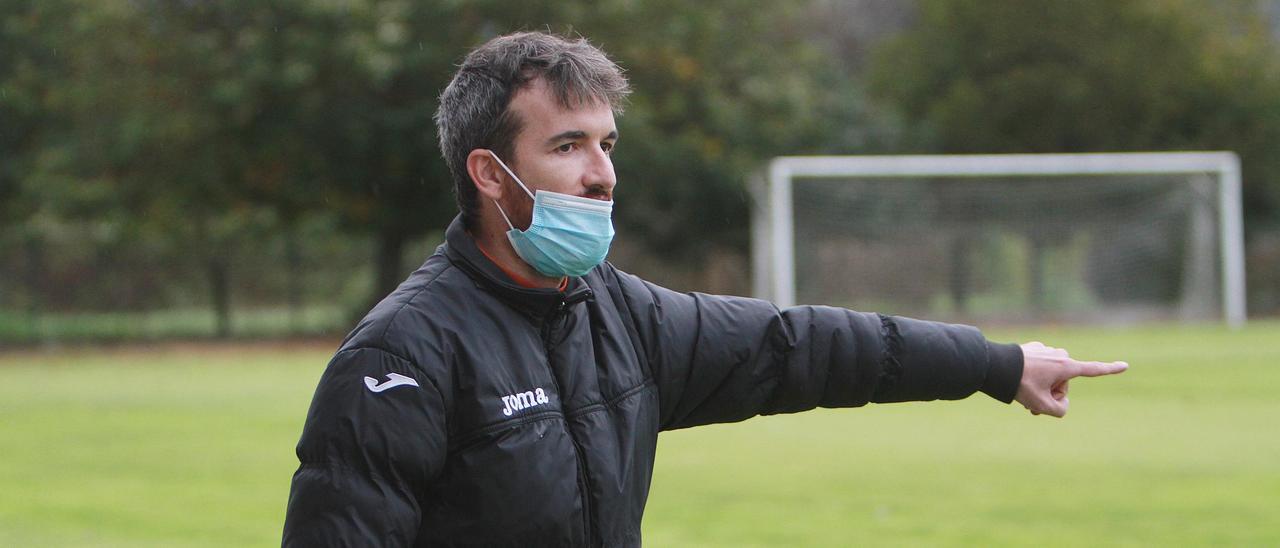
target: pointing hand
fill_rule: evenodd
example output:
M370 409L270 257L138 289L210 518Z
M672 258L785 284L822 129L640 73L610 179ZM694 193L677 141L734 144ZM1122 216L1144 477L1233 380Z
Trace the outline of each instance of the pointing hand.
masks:
M1068 383L1070 379L1081 376L1092 377L1121 373L1129 367L1126 362L1084 362L1071 359L1065 350L1046 346L1039 342L1031 342L1021 345L1024 356L1024 368L1022 378L1015 399L1035 415L1045 414L1060 417L1064 417L1069 407L1068 390Z

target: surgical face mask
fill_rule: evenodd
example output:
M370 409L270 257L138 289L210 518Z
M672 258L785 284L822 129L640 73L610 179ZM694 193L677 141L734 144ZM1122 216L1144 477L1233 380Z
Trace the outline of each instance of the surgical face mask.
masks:
M614 233L611 217L613 202L609 202L541 190L533 194L496 154L488 152L534 202L531 224L527 230L522 231L514 227L499 203L495 203L509 227L507 236L518 256L542 274L550 277L581 276L603 262L608 252Z

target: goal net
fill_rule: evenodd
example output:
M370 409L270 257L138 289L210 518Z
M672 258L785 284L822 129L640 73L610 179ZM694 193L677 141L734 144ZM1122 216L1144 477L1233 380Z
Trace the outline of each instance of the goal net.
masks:
M754 183L753 270L755 294L785 307L795 304L824 304L939 320L995 324L1033 322L1133 323L1147 321L1225 321L1237 327L1245 320L1243 245L1238 157L1228 152L1189 153L1023 154L1008 155L781 157L771 162L768 179Z

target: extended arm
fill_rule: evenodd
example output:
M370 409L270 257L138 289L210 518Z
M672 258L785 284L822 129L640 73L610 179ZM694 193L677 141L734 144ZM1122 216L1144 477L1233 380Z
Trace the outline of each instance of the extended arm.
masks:
M964 398L980 390L1003 402L1012 402L1022 375L1022 353L1018 346L990 343L976 328L864 313L833 307L797 307L781 310L764 301L744 298L675 293L618 272L628 306L659 385L663 429L742 420L755 415L796 412L819 407L854 407L868 403Z

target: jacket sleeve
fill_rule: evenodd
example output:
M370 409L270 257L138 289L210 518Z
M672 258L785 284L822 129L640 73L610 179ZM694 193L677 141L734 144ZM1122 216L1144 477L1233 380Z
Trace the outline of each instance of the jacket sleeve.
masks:
M618 271L619 281L659 388L662 429L674 429L712 423L740 421L757 415L798 412L819 407L853 407L876 403L964 398L980 390L1005 404L1013 400L1022 374L1023 358L1020 346L989 343L976 328L820 306L801 306L780 310L767 301L737 297L676 293Z
M446 450L445 410L440 394L429 378L407 360L380 349L358 348L340 351L329 364L316 390L297 449L300 465L292 480L283 534L283 546L353 546L358 545L411 546L420 526L420 501L423 485L440 472Z

